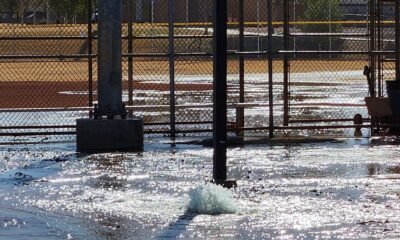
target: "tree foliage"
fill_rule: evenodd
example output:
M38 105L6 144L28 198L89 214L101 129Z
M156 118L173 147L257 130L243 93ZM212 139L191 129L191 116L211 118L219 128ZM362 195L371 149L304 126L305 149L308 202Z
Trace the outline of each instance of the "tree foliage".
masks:
M14 12L18 9L17 8L16 0L1 0L0 3L0 12L5 12L7 13Z
M302 20L308 22L316 21L325 22L320 24L306 24L301 27L304 32L319 32L321 33L326 32L330 32L334 33L343 31L341 24L333 23L331 21L337 21L342 19L343 15L340 6L340 0L306 0L304 1L306 8Z
M61 22L65 20L67 23L72 21L74 19L78 22L85 22L87 18L87 0L49 0L49 8L51 13L57 20Z
M49 20L52 22L68 23L77 22L86 22L88 18L87 13L87 0L0 0L0 12L7 13L16 13L19 17L23 24L26 12L42 12L49 16ZM91 1L95 2L94 0Z
M338 33L343 31L342 25L336 22L343 19L343 15L342 10L340 4L340 0L304 0L305 8L304 14L301 20L306 23L299 26L300 30L307 33ZM312 48L314 50L329 50L336 49L340 48L344 41L339 37L307 37L303 40L307 43L308 48Z

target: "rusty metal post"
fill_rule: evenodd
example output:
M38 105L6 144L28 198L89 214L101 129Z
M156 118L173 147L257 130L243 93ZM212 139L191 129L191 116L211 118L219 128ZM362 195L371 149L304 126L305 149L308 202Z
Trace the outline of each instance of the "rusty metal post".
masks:
M272 14L272 0L268 0L268 6L267 10L268 18L268 83L269 85L268 90L269 112L269 137L271 138L273 137L274 123L273 106L274 108L273 95L273 68L272 43L273 39L272 37L273 33Z
M128 57L128 105L131 106L133 105L133 58L131 54L133 54L133 31L132 27L133 27L132 23L133 19L133 6L132 1L134 0L128 0L128 53L130 54ZM133 117L133 111L130 109L128 113L129 117Z
M92 11L92 0L87 0L87 21L88 35L87 39L88 45L88 92L88 103L89 107L93 107L93 60L91 55L93 54L93 47L92 43L93 39L92 32L92 21L91 17ZM93 114L93 110L89 110L89 118L92 118Z
M240 104L245 102L244 91L245 64L245 60L243 55L239 55L239 100ZM239 0L239 51L242 52L244 51L244 0ZM236 135L241 136L243 136L243 132L242 128L244 127L244 108L237 108L237 122L240 126L236 126L237 132L236 130Z
M289 118L289 66L289 56L286 54L284 54L283 59L283 68L284 73L283 80L283 97L284 97L283 101L284 107L283 124L284 126L288 126ZM283 20L284 24L283 33L283 47L285 51L289 51L289 7L288 0L283 0Z
M214 83L213 96L213 146L214 150L213 161L213 179L218 184L223 184L227 178L227 160L226 156L227 148L227 102L226 104L227 96L227 0L214 0L213 19L214 17L214 45L213 68L213 79Z
M176 121L175 94L175 65L174 32L174 11L175 1L173 0L168 0L168 23L169 29L168 27L169 53L168 55L169 59L169 71L170 81L169 85L170 95L170 136L171 138L175 138L176 127L175 123Z

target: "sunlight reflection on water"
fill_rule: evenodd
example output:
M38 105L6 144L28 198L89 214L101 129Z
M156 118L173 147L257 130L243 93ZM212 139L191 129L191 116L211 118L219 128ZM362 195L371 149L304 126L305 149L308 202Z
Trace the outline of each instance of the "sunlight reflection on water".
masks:
M212 166L212 150L190 145L179 145L174 149L156 142L147 145L144 154L117 153L113 154L75 155L71 146L54 146L40 147L35 150L15 147L1 149L1 165L5 170L0 176L0 238L18 239L27 234L42 238L105 239L111 238L129 239L157 237L162 238L172 237L213 239L230 238L276 238L280 239L330 237L351 239L370 238L399 238L400 179L377 179L375 175L396 174L399 164L396 157L400 155L400 147L393 145L374 145L367 141L355 142L351 140L341 143L289 145L285 146L252 146L229 149L229 175L238 181L238 187L230 192L234 201L229 209L235 214L207 215L190 213L187 209L197 185L204 190L204 183L211 180ZM33 178L28 181L21 181L17 172Z

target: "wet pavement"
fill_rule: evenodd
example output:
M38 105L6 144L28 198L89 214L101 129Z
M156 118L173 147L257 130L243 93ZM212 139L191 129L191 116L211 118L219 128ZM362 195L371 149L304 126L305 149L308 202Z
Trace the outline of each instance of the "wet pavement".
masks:
M400 177L400 147L392 142L378 139L347 139L337 142L302 144L254 145L229 149L229 177L238 180L238 188L231 190L235 211L229 214L191 213L188 209L189 202L197 195L192 191L212 179L212 149L194 145L179 144L171 147L167 138L146 139L145 152L84 155L75 153L75 144L57 144L0 146L0 239L147 239L151 238L246 239L400 239ZM213 211L218 212L219 207L215 206Z

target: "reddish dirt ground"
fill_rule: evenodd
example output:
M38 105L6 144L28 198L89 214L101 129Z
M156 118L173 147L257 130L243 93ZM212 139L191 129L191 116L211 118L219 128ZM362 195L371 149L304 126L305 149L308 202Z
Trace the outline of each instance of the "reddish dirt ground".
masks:
M88 84L85 80L88 79L88 66L87 62L67 61L55 62L0 62L0 108L39 108L62 107L81 107L88 106L88 96L87 94ZM329 72L351 70L362 70L366 62L361 60L357 61L345 60L341 61L329 60L306 60L300 61L296 60L291 62L291 71L296 72L301 72L324 71ZM191 75L207 74L208 75L212 74L212 61L177 61L175 67L176 74ZM135 74L142 75L154 75L157 82L157 75L168 75L168 61L134 61L133 67ZM134 80L134 89L143 90L169 91L169 83L152 83L139 80ZM267 73L267 61L261 59L259 60L247 60L245 66L245 72L250 73ZM212 84L194 84L176 83L176 91L201 91L212 90ZM228 73L238 73L238 66L237 61L230 61L228 65ZM274 62L274 72L280 73L283 69L281 61ZM66 94L61 92L75 92L80 90L81 94ZM124 79L126 79L126 62L124 62ZM94 64L94 76L96 76L96 64ZM125 89L127 86L126 80L124 81Z
M0 82L1 95L0 96L0 108L27 108L78 107L88 106L88 82L49 82L45 81L39 82L20 81L16 82L9 81L7 82ZM132 89L139 90L144 90L169 91L169 84L159 84L135 82ZM176 84L175 90L180 91L204 91L213 89L211 84ZM77 92L80 94L68 94L65 92ZM93 85L94 89L96 89L96 84Z

